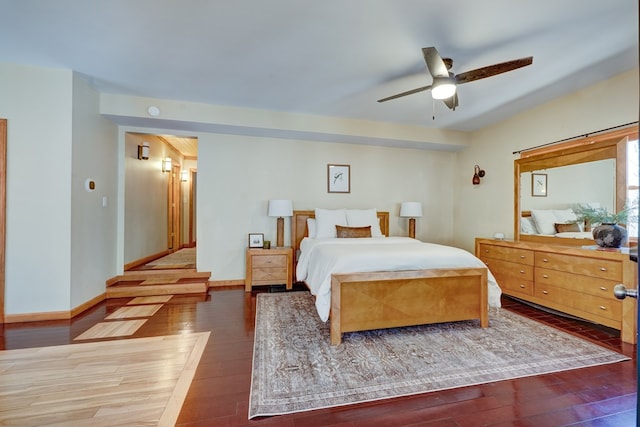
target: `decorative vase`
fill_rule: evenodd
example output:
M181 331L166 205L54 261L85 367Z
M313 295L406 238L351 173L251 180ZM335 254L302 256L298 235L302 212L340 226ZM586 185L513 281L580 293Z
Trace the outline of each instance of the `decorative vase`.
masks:
M627 239L627 230L623 227L616 224L608 223L603 223L593 229L592 233L595 241L599 246L609 248L619 248Z

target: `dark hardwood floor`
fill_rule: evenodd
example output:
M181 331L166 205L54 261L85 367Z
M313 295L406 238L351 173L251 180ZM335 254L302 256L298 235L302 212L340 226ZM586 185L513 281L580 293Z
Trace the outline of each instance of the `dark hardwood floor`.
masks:
M278 426L560 426L570 425L591 426L636 426L637 382L635 347L621 343L618 332L609 329L543 312L507 298L502 299L505 308L601 344L632 357L632 361L494 383L414 396L295 414L247 420L254 328L256 291L247 294L241 288L211 289L207 295L175 296L167 303L136 332L133 338L196 331L213 331L178 419L179 426L230 426L253 425ZM130 300L126 299L109 299L69 321L43 322L3 325L0 344L2 349L11 349L68 344L78 335Z

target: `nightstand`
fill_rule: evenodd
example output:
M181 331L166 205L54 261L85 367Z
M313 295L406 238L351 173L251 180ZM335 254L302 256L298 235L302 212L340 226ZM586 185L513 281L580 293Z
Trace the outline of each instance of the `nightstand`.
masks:
M293 265L293 249L290 247L268 249L248 248L246 254L246 268L245 291L250 292L253 286L268 285L285 284L287 290L292 289Z

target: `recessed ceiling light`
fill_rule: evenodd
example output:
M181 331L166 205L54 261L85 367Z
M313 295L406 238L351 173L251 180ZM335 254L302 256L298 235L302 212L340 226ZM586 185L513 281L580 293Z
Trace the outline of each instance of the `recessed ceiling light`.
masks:
M158 116L160 113L160 111L158 107L154 106L150 106L147 111L150 116Z

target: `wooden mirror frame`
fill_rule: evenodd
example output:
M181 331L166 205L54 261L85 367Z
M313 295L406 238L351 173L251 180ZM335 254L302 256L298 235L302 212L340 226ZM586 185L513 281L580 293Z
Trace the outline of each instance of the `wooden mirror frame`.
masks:
M564 143L521 152L521 158L514 160L514 241L526 241L550 244L558 244L576 246L595 244L593 239L563 239L560 243L558 237L520 234L520 230L521 208L520 210L521 199L520 174L563 166L572 165L607 159L616 159L616 184L615 207L617 212L623 208L626 200L627 141L638 138L638 127L630 128L626 128Z

